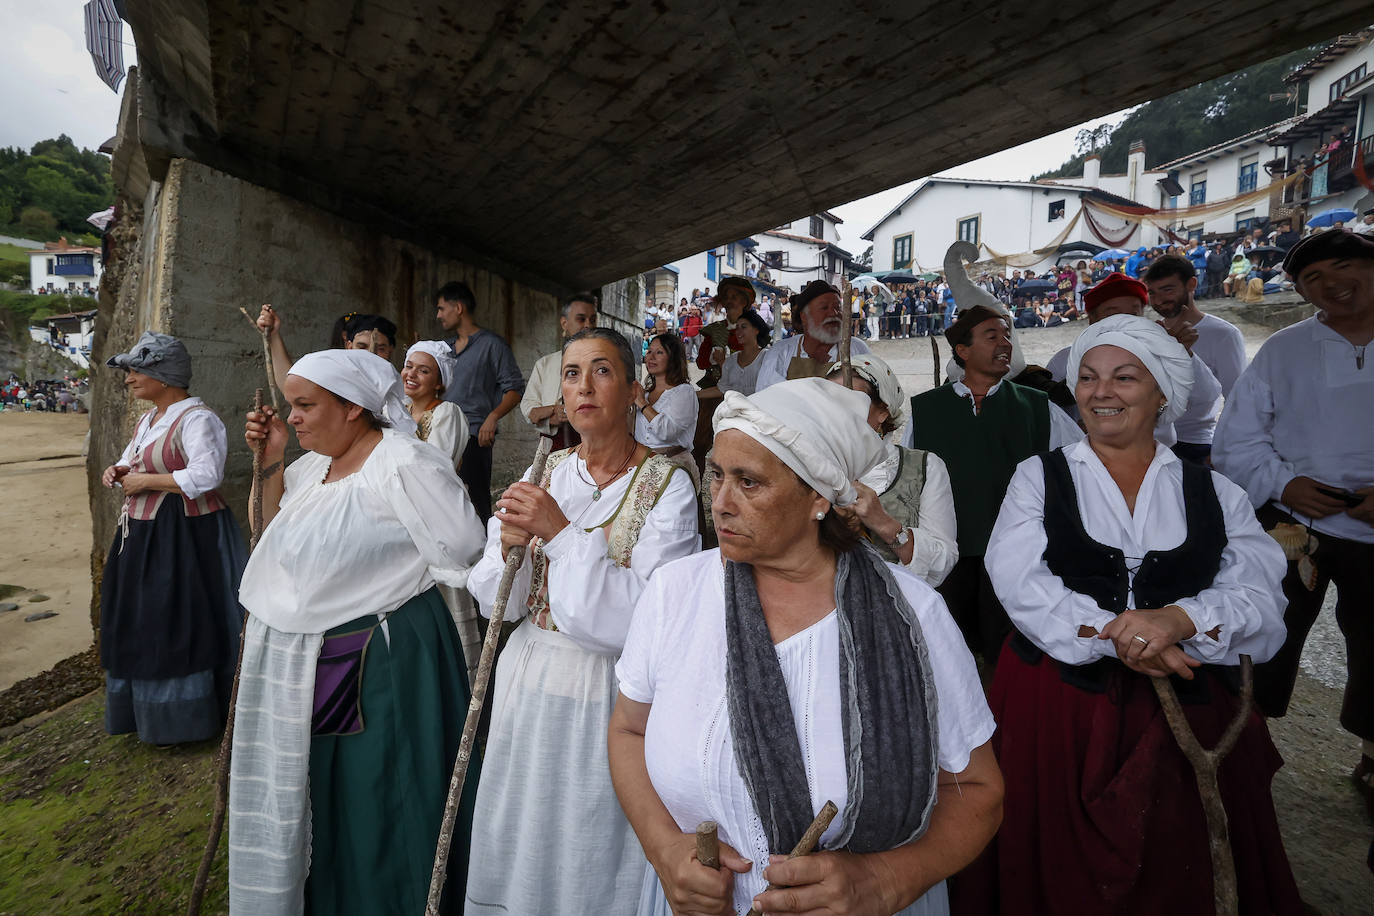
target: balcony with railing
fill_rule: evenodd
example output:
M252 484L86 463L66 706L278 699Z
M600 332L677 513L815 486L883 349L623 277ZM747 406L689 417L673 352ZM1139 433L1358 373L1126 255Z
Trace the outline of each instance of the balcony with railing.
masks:
M1367 177L1374 169L1374 135L1333 151L1329 163L1329 174L1328 181L1331 193L1352 189L1358 182L1356 171L1357 164L1361 166Z

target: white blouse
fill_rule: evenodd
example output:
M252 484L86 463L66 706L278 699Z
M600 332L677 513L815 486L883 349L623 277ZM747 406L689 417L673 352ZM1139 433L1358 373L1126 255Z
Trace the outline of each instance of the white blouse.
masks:
M633 474L628 472L601 490L601 499L592 499L596 489L580 455L573 453L552 471L549 489L570 524L542 547L548 561L547 583L550 614L559 631L587 651L614 655L620 653L630 621L630 614L652 572L664 563L700 550L695 491L686 470L675 469L656 505L650 510L631 555L630 567L618 567L608 554L608 528L599 527L611 519L627 495ZM479 603L481 612L489 617L504 567L500 539L500 516L498 512L489 519L485 551L468 578L468 588ZM513 583L504 619L515 622L525 615L533 568L528 554Z
M435 447L448 459L454 470L458 470L469 439L469 427L465 416L457 405L448 401L440 401L432 411L428 438L421 440Z
M1296 476L1307 476L1328 486L1356 490L1374 485L1374 346L1366 347L1362 368L1356 356L1360 349L1313 317L1276 332L1265 342L1230 394L1216 431L1212 456L1216 467L1246 490L1254 507L1280 501L1284 489ZM1374 526L1341 512L1316 520L1293 512L1296 519L1319 532L1365 543L1374 543Z
M1077 665L1116 655L1113 641L1076 635L1084 624L1100 632L1115 617L1086 595L1070 590L1045 562L1044 483L1042 460L1037 456L1021 461L1010 483L989 543L985 563L995 591L1018 630L1059 662ZM1279 546L1260 526L1242 490L1215 471L1210 476L1224 515L1227 540L1219 571L1211 586L1192 596L1181 596L1174 602L1189 615L1198 633L1181 644L1187 653L1205 662L1233 665L1246 653L1257 663L1270 659L1283 643L1286 632L1282 617L1286 602L1280 585L1288 565ZM1181 460L1159 443L1137 495L1134 514L1129 510L1120 489L1086 440L1063 449L1077 494L1079 514L1089 538L1123 551L1131 581L1146 552L1171 550L1181 544L1187 535ZM1127 596L1127 608L1136 606L1133 591ZM1205 634L1216 627L1221 627L1215 640Z
M652 705L645 734L645 763L654 788L680 828L690 834L701 820L716 820L722 839L755 864L750 873L735 876L734 903L737 913L747 910L753 897L764 890L769 851L761 823L736 765L726 694L726 654L724 578L720 551L710 550L668 565L654 575L636 609L624 652L616 668L622 694L631 700ZM814 811L832 800L841 811L822 838L823 844L838 834L848 800L840 706L838 615L834 613L776 645L803 754ZM972 751L989 740L996 726L986 703L971 654L940 597L923 582L898 567L890 567L903 594L916 613L926 642L937 693L938 762L941 769L956 774L966 769Z
M699 405L695 387L687 382L664 390L655 403L651 405L657 412L652 420L646 420L641 409L635 412L635 439L652 449L692 448L698 419Z
M741 366L739 362L740 353L736 352L729 354L722 366L721 377L718 386L721 391L736 391L746 396L752 395L756 391L759 371L765 359L766 349L759 352L748 366Z
M912 558L905 568L934 587L943 582L958 560L957 535L957 521L951 484L945 462L933 452L926 452L926 479L922 488L917 520L914 527L908 526L913 547ZM901 456L896 445L886 442L886 458L859 481L881 496L891 486L900 466Z
M244 571L239 599L247 611L277 631L292 633L319 633L368 613L386 614L438 583L462 588L469 568L482 550L482 528L465 489L445 456L432 446L389 429L358 471L328 484L322 483L332 459L309 451L285 470L285 490L278 513L267 526Z
M218 487L222 481L227 451L227 436L224 424L212 410L194 410L179 426L181 444L188 461L186 469L170 472L186 498L194 500ZM204 407L204 402L199 397L188 397L169 406L155 422L149 423L150 413L143 414L136 425L132 439L126 446L116 464L122 466L129 466L141 449L164 433L176 418L192 407Z

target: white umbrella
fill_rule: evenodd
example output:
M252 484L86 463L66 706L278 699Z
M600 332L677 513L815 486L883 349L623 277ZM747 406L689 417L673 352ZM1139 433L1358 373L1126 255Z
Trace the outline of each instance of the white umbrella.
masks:
M94 213L87 217L87 222L91 224L102 231L106 229L114 216L114 205L100 212Z
M113 0L90 0L84 7L86 47L93 60L97 74L116 94L125 76L122 54L122 22Z

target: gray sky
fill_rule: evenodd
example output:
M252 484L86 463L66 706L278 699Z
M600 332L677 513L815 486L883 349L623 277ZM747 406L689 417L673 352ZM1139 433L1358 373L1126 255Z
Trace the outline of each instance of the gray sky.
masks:
M100 81L84 45L83 0L0 0L0 21L6 24L6 50L0 57L0 147L16 146L28 149L37 141L66 133L80 146L94 149L116 132L120 98ZM1124 112L1076 126L941 173L968 178L1023 180L1059 165L1072 154L1077 130L1109 120L1119 120ZM910 192L918 182L912 182L832 209L845 221L840 229L840 244L858 256L868 244L859 237ZM126 25L124 32L125 68L136 63L132 35Z

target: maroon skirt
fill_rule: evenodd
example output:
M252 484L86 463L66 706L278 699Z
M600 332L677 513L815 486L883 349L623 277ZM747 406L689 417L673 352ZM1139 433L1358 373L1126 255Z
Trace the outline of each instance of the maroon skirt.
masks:
M1004 818L999 834L982 856L951 883L952 911L957 914L1152 914L1212 916L1213 892L1206 823L1192 768L1176 744L1149 679L1114 663L1099 692L1064 682L1059 664L1046 655L1030 662L1008 644L1001 653L988 701L1000 728L992 740L1005 780ZM1235 748L1220 765L1219 784L1228 819L1243 914L1299 914L1303 910L1281 838L1270 793L1271 779L1282 763L1261 716L1252 712ZM1204 701L1183 705L1187 718L1203 747L1214 747L1238 706L1238 700L1212 671L1201 669L1198 676L1207 679Z

